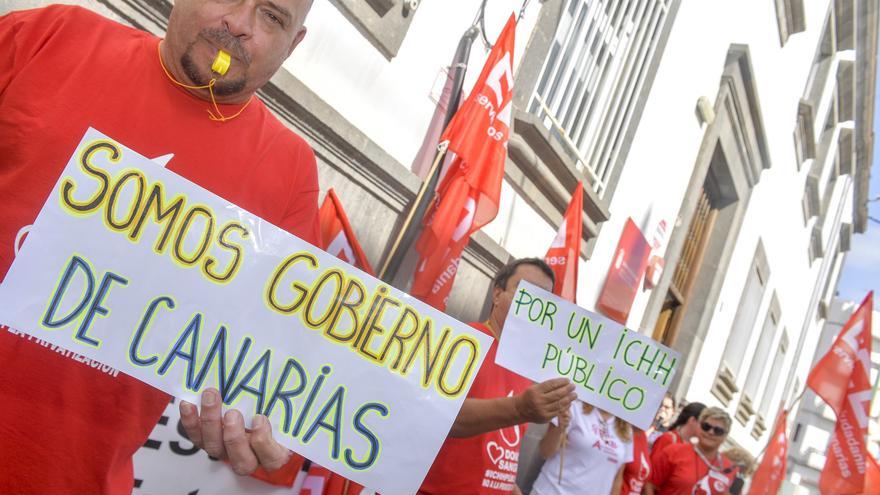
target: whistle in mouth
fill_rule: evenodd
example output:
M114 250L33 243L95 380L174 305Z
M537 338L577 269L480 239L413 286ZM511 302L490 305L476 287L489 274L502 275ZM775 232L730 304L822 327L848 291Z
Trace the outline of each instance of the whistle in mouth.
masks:
M212 71L222 76L227 72L230 66L231 58L229 54L223 50L219 50L215 58L211 67Z

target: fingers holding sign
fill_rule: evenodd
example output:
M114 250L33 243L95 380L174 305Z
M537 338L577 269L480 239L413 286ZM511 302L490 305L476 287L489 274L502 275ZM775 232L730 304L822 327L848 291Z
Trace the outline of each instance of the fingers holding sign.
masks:
M566 378L555 378L533 385L527 389L520 395L516 397L516 404L520 414L530 422L539 423L545 423L569 409L571 402L577 398L574 385Z
M271 426L264 416L258 415L253 418L251 430L245 430L243 417L238 410L230 410L223 415L219 392L215 389L207 389L202 393L201 412L195 405L181 400L180 409L181 423L191 442L198 447L203 449L212 457L223 460L228 460L234 472L240 475L252 474L259 466L269 471L274 471L285 465L290 456L289 450L276 442L272 436Z

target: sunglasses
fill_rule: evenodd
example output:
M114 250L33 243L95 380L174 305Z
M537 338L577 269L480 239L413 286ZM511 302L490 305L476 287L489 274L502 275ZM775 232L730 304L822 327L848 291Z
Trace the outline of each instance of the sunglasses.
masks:
M726 434L727 430L721 427L714 426L706 422L702 422L701 427L704 432L710 433L715 436L722 436Z

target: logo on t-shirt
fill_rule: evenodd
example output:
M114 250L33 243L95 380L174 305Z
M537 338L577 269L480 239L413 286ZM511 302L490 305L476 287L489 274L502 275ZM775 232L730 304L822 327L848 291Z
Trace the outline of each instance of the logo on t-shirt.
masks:
M618 454L618 443L605 424L601 424L599 425L592 425L593 432L599 439L592 444L593 448L598 450L608 456L608 461L614 464L619 464L620 460Z
M481 487L506 492L512 491L515 483L518 466L519 447L521 442L521 429L519 424L484 435L486 439L485 450L487 458L491 465L487 463ZM509 397L514 395L512 390L506 395Z
M20 229L16 235L13 248L14 248L14 256L17 257L20 250L26 237L32 226L33 225L26 225Z
M723 473L710 469L707 475L700 479L694 487L692 491L692 495L719 495L725 493L729 485L729 480Z

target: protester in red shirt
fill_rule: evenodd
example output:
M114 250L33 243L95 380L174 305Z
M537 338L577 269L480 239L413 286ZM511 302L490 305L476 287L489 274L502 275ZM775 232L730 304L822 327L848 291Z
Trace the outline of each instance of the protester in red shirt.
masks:
M621 486L620 495L641 495L644 487L650 478L652 470L650 453L647 436L643 430L633 427L633 460L624 466Z
M29 229L84 133L92 127L209 191L314 244L318 243L317 200L318 191L316 159L308 144L279 121L254 94L271 77L305 34L304 22L310 0L275 0L271 2L229 2L222 0L176 0L172 10L165 40L117 23L80 7L58 6L8 13L0 18L0 232L0 278L4 278ZM0 454L0 494L131 494L133 484L132 455L143 444L169 401L168 395L115 370L0 325ZM290 453L273 440L266 418L256 417L252 431L246 434L240 412L232 410L222 418L216 390L204 396L201 418L192 404L183 404L181 417L191 439L217 457L228 458L237 472L248 473L261 465L272 469L286 463ZM211 73L212 62L221 48L232 56L230 67L224 75Z
M651 425L645 432L649 445L651 445L664 433L670 429L675 412L675 401L673 396L667 392L662 400L655 417L654 421Z
M700 429L697 438L697 443L684 442L665 447L653 461L651 480L643 492L647 495L723 495L727 493L733 479L735 470L731 461L718 451L729 433L731 422L729 415L721 408L711 407L703 410L699 418Z
M524 280L550 291L554 282L554 273L543 260L536 258L514 260L498 272L493 280L492 309L488 320L484 323L472 323L473 327L495 337L447 439L441 448L420 490L419 494L446 495L521 494L516 482L519 452L527 422L544 423L565 412L576 397L574 386L568 379L558 378L535 384L495 364L497 346L510 305L520 280Z
M700 429L699 416L706 407L703 403L693 402L685 406L679 414L677 418L668 431L661 435L654 443L652 447L651 454L652 462L667 446L687 442L698 435Z

